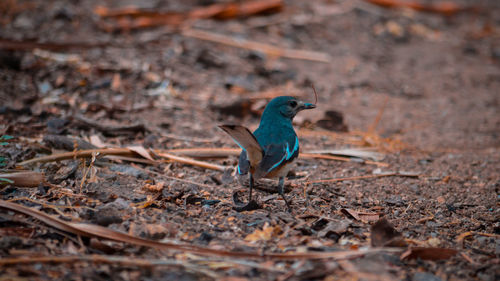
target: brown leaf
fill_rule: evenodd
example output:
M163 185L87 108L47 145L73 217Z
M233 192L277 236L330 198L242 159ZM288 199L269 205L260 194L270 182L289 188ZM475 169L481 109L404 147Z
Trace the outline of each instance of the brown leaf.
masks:
M418 258L424 260L441 260L448 259L457 254L459 252L455 249L443 248L431 247L425 248L427 247L413 247L415 248L410 248L406 251L399 257L402 259L414 259Z
M258 229L257 229L252 233L246 236L244 240L247 241L254 243L260 241L266 241L270 240L270 239L278 236L282 231L281 227L279 226L271 226L266 222L262 230Z
M146 183L142 188L148 191L154 192L158 192L163 190L165 183L166 182L160 181L155 184L152 184Z
M382 218L374 224L371 228L371 245L374 247L403 247L407 246L407 244L400 233L395 229L393 227L385 218Z
M345 215L350 218L353 219L358 220L359 222L360 218L361 217L359 217L357 212L354 210L350 209L342 208L340 211Z
M333 238L337 238L336 240L344 233L346 232L349 226L351 226L352 221L350 220L345 219L343 220L337 220L329 221L326 226L322 230L318 232L318 236L321 237Z

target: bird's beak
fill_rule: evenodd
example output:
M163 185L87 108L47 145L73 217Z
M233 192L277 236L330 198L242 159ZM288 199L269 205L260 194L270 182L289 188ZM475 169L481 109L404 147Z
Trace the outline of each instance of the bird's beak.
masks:
M299 102L299 110L312 109L316 108L316 105L311 103L307 103Z

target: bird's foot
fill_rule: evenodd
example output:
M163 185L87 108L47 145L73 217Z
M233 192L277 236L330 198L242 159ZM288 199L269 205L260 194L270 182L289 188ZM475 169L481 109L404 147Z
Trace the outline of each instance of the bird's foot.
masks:
M255 200L251 200L246 204L240 200L239 196L238 195L238 191L235 191L232 196L233 200L233 205L234 203L233 209L237 211L238 212L246 211L250 211L258 209L262 209L262 206L258 204Z

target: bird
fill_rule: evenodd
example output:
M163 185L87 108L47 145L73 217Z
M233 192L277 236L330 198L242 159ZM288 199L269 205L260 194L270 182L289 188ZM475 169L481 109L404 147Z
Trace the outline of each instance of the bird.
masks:
M265 108L262 115L259 126L253 133L246 127L239 125L220 125L219 127L227 133L242 150L240 154L237 168L237 172L240 177L245 177L248 173L249 183L249 203L252 202L252 190L254 185L254 181L263 178L278 178L278 184L277 188L289 211L291 211L290 205L284 194L284 182L285 178L299 154L299 140L293 126L292 121L298 112L308 109L313 109L317 105L310 103L306 103L291 96L280 96L272 99Z

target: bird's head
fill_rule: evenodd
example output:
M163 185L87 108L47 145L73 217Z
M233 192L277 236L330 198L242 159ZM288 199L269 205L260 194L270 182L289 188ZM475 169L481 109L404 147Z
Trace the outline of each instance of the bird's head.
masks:
M282 117L292 120L299 111L306 109L312 109L316 107L316 104L306 103L298 100L294 97L288 96L280 96L271 100L266 107L263 114L263 119L267 117L273 118Z

